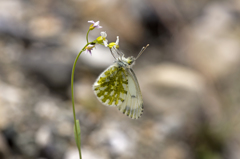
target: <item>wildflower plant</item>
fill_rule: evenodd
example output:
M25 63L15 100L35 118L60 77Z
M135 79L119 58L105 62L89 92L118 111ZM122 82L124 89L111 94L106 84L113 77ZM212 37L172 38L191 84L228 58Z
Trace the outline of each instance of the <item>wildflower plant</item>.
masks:
M91 24L87 32L86 39L87 44L86 44L78 54L73 64L72 70L71 81L71 87L72 103L74 122L74 132L75 138L79 153L79 158L82 159L81 150L81 131L80 127L79 120L76 119L75 107L74 100L74 87L73 89L74 81L74 76L76 64L78 59L82 52L85 52L90 54L91 56L92 54L93 47L94 49L96 45L102 45L109 48L112 53L113 49L118 49L119 47L119 37L117 37L117 41L109 44L107 38L106 40L107 34L106 32L101 32L100 35L102 35L98 37L94 40L90 42L89 43L88 36L88 35L90 31L95 29L95 28L99 29L103 27L99 25L99 21L95 22L91 20L92 21L88 21L88 23L92 23Z
M92 21L87 21L91 24L88 30L86 37L86 41L87 43L82 49L77 56L74 62L72 70L71 83L72 102L74 121L74 131L76 143L79 151L79 155L80 159L82 159L81 152L81 133L79 121L76 119L74 101L74 93L73 89L74 75L75 67L78 59L82 52L86 52L92 55L92 50L97 45L102 45L109 48L112 55L115 59L115 61L110 67L100 74L96 81L93 85L93 90L96 96L99 100L101 102L105 105L110 106L115 106L124 114L128 116L133 119L139 119L143 113L143 101L139 85L136 77L132 67L138 58L144 51L149 45L146 45L146 47L143 47L136 58L132 57L125 58L123 53L119 49L119 37L117 36L116 42L112 42L108 44L107 36L107 32L101 32L99 37L89 43L88 36L89 32L96 28L98 29L103 27L99 25L99 21L96 22Z

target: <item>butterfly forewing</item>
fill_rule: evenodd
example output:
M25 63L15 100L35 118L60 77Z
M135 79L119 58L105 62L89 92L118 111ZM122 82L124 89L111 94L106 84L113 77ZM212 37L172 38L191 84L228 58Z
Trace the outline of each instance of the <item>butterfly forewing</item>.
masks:
M114 63L113 65L108 68L101 74L100 75L94 84L93 87L94 92L98 99L104 104L108 106L118 106L122 104L126 98L127 94L128 86L128 75L125 69L126 68L120 67L119 68L117 63Z

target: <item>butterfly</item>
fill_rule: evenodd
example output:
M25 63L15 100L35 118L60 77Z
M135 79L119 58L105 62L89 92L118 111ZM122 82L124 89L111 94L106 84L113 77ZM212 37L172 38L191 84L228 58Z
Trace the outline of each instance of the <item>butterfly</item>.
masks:
M115 62L99 75L99 76L93 85L93 89L94 93L100 102L107 106L111 106L116 107L124 114L128 116L133 119L139 119L143 113L143 101L141 91L135 74L132 68L136 60L144 51L148 45L147 46L142 48L142 49L136 58L132 57L125 58L123 53L114 47L110 49L113 56L115 60Z

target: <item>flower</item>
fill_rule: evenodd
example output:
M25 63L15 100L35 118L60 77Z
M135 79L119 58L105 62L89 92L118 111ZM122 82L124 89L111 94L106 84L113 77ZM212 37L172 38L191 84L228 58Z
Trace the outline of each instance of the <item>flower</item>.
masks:
M91 44L90 44L86 47L85 48L86 52L84 53L89 53L91 56L92 54L91 50L96 46Z
M108 46L111 50L113 46L114 47L117 49L119 48L119 36L117 36L117 38L116 42L111 42Z
M96 40L98 44L103 44L106 48L108 45L108 40L106 39L107 35L107 34L108 33L104 32L99 33L102 35L100 36L96 39Z
M98 29L103 27L99 25L99 21L95 22L92 20L90 21L88 21L88 23L92 23L89 28L89 30L92 30L96 28Z
M121 58L125 56L124 55L119 49L119 36L117 36L117 38L116 42L111 42L108 46L110 49L111 53L115 59L123 59Z

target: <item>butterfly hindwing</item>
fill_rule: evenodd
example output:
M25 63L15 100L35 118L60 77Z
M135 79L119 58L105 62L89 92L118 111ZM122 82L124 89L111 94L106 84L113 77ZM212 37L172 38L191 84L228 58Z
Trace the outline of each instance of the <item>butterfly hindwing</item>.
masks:
M128 70L127 68L128 80L128 91L126 99L122 104L118 106L118 109L126 115L133 119L137 119L142 116L143 110L143 102L141 93L139 85L136 77L132 69L130 67Z
M128 75L126 71L126 68L120 67L119 67L117 63L115 63L109 67L102 73L100 75L94 84L93 87L94 92L98 99L104 104L108 106L118 106L122 104L126 98L127 94L128 86Z

